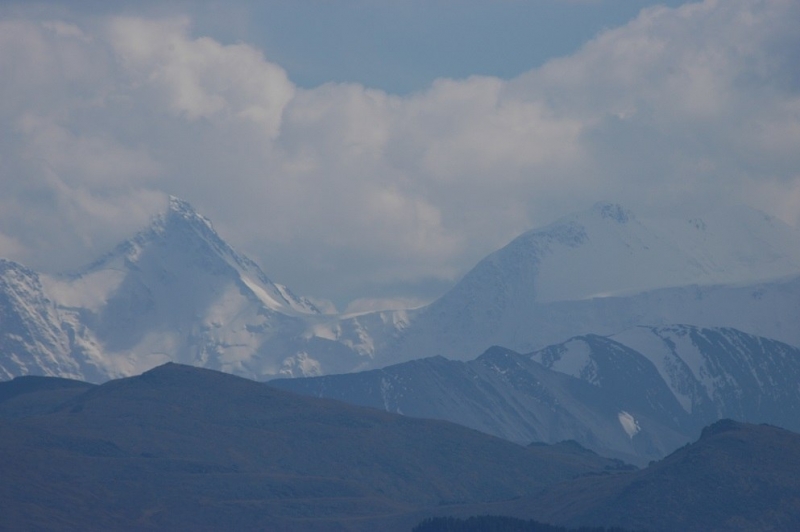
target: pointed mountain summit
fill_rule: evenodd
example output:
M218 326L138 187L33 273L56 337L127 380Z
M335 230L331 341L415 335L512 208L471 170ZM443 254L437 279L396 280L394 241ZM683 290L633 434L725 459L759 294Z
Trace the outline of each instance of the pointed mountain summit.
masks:
M195 284L198 276L228 277L237 279L245 290L271 310L287 314L319 314L318 310L310 301L296 296L284 286L273 283L253 261L235 251L216 233L210 220L196 212L189 202L170 196L168 209L154 219L150 226L77 274L67 277L70 282L91 280L94 284L100 278L128 276L134 275L147 285L155 282L176 285L182 280ZM182 299L197 297L197 286L183 286ZM85 294L83 283L79 283L80 293Z
M321 372L319 362L300 355L301 349L297 347L310 319L320 318L321 313L309 300L295 295L286 287L270 280L255 262L238 253L219 236L209 220L195 211L189 203L170 196L167 209L146 228L79 272L60 276L41 276L43 289L64 313L62 321L72 323L79 343L89 355L102 360L107 378L137 373L162 363L173 361L213 368L254 378L261 378L281 372L288 363L290 373Z

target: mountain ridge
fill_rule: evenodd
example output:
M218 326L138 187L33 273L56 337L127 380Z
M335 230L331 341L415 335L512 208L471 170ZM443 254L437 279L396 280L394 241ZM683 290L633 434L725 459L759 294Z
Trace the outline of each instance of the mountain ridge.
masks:
M25 395L50 403L50 408L19 416L19 410L1 408L10 401L0 401L0 519L0 528L19 529L103 528L117 530L166 529L373 530L409 530L419 511L508 499L537 492L550 483L617 465L612 461L592 455L579 455L548 447L530 449L447 422L417 419L285 392L238 376L169 362L137 376L110 381L64 398L47 395L46 385ZM0 394L14 382L0 382Z
M534 515L539 519L570 526L597 524L663 532L682 530L689 532L713 531L794 530L800 525L800 486L795 473L800 465L800 436L784 429L766 425L756 425L727 420L721 420L704 429L698 440L677 450L669 456L647 468L624 476L588 477L550 488L538 496L503 505L495 510L517 516Z
M0 376L26 373L59 374L96 381L133 374L172 360L264 379L280 376L305 376L365 370L432 355L468 360L495 344L521 352L531 351L582 334L611 335L638 325L657 326L682 322L705 327L730 327L800 346L800 331L794 325L800 316L800 237L785 224L749 209L735 209L716 215L652 227L618 204L602 203L525 233L478 263L454 288L428 306L413 310L381 311L352 316L322 314L312 302L271 281L255 262L236 252L215 233L213 225L186 202L172 196L167 209L146 228L82 270L63 275L1 273L5 301L19 301L19 293L38 304L7 304L0 334L8 348L0 356ZM29 330L31 341L19 343L22 331L9 329L15 323L40 324ZM35 355L27 365L20 364L28 350ZM683 251L673 242L686 241Z
M751 335L729 328L710 329L685 325L640 327L611 336L582 335L524 355L504 347L493 347L471 361L450 360L440 357L415 360L365 372L309 378L271 380L270 385L317 397L325 397L419 417L446 419L520 443L539 441L550 443L571 439L596 452L641 465L660 458L699 436L702 427L726 416L750 422L767 422L800 432L800 349L781 342Z
M699 219L647 224L628 210L616 204L598 203L589 210L565 216L550 225L527 231L482 260L443 296L415 313L401 340L386 342L384 358L393 362L414 358L419 351L451 357L474 357L493 344L504 345L518 351L532 350L582 333L613 334L636 325L687 323L703 326L731 326L750 332L800 345L800 334L792 333L791 321L763 309L758 314L745 311L752 298L746 288L767 286L762 296L780 300L783 294L769 292L772 285L790 286L798 301L800 294L791 282L800 278L800 233L775 219L748 208L731 209ZM800 306L788 314L800 320ZM724 292L722 301L706 302ZM731 316L731 307L737 309L740 316Z
M326 319L310 300L295 295L285 286L272 282L254 261L238 253L220 238L209 220L196 212L188 203L172 197L166 212L154 218L150 225L87 267L67 275L42 276L43 291L58 304L62 315L61 321L84 333L76 336L96 358L104 362L107 378L132 374L170 360L192 363L260 378L283 372L320 372L319 359L309 360L302 350L306 342L303 336L309 320ZM348 359L347 349L334 350L341 358Z

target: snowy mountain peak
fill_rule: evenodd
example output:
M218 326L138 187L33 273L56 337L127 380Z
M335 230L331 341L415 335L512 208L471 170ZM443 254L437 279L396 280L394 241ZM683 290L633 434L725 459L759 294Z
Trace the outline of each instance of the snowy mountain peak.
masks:
M143 278L143 282L149 286L160 284L169 279L178 280L173 286L197 284L202 278L214 285L225 279L236 283L242 291L249 294L270 310L291 314L320 314L319 310L308 300L294 295L287 287L272 282L255 262L237 252L219 236L210 220L197 212L189 202L170 195L167 210L155 218L151 225L87 268L82 275L105 270L122 270Z
M165 238L172 241L188 239L202 244L215 254L238 263L246 260L235 252L216 232L211 221L197 212L189 203L174 196L170 196L167 210L155 218L149 227L131 239L139 244L158 238ZM198 252L201 248L195 248Z
M800 236L796 230L753 209L733 208L690 220L641 220L629 210L617 204L602 202L585 211L568 215L545 227L528 231L488 257L463 279L462 286L471 285L470 292L491 285L495 300L498 292L540 302L571 301L601 297L630 295L650 290L677 286L727 284L775 279L800 273Z
M167 208L144 229L106 255L73 275L41 276L43 290L70 323L81 330L81 340L91 352L102 352L107 375L123 375L137 373L170 360L201 365L256 377L277 373L286 354L278 360L252 361L259 349L276 335L298 336L304 330L306 317L317 317L321 313L308 299L296 296L287 287L272 282L254 261L238 253L217 234L209 220L198 213L185 201L171 197Z
M238 268L257 268L253 262L238 254L216 233L210 220L199 214L189 203L174 196L170 196L168 206L164 211L153 218L150 225L119 245L111 251L69 277L78 278L97 271L110 269L122 271L128 269L137 269L137 264L145 260L158 260L181 257L195 267L208 268L215 267L218 271L224 262Z
M193 238L199 238L212 248L215 253L237 263L252 262L237 253L219 236L210 220L196 211L190 203L174 196L170 196L167 210L156 217L149 228L141 233L152 235L156 234L160 236L167 234L172 238L189 236Z
M211 221L198 213L189 202L173 196L169 196L169 201L167 213L167 216L176 216L188 222L199 224L201 224L212 230L213 228Z
M639 233L642 225L632 211L618 204L607 202L597 202L589 210L573 213L565 216L546 226L530 230L511 242L510 247L516 244L538 249L540 257L554 252L559 245L563 245L569 248L578 248L588 243L592 240L630 238L628 235Z
M18 263L7 259L0 258L0 279L3 279L7 275L16 275L20 274L31 277L35 275L33 271Z
M168 210L172 212L184 214L189 217L200 217L207 221L207 219L199 215L192 205L187 201L173 195L168 195Z

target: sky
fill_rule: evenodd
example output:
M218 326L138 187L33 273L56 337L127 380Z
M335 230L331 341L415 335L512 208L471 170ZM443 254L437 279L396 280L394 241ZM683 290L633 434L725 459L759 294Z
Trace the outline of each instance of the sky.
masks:
M173 194L192 203L236 249L254 259L271 278L301 294L332 301L341 311L420 304L443 293L479 260L520 233L601 201L615 201L640 214L689 217L729 205L746 204L798 226L800 215L800 2L789 0L707 0L700 2L629 0L452 0L164 1L0 2L0 255L43 272L75 271L148 224Z

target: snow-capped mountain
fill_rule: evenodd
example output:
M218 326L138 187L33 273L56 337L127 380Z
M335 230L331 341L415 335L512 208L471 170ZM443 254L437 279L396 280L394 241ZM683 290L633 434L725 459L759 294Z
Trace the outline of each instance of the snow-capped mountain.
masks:
M76 274L54 276L38 275L22 268L3 274L3 298L12 302L3 321L3 339L7 343L27 336L9 329L15 320L29 322L39 327L30 335L33 352L24 344L6 351L8 360L25 358L23 353L32 352L34 358L24 367L3 362L1 371L9 376L24 373L55 374L98 381L142 372L168 361L182 362L257 378L278 374L305 375L353 367L358 356L324 339L311 340L305 333L311 322L326 319L310 301L271 281L254 262L236 252L218 236L210 222L185 202L171 197L167 211L155 219L150 226ZM96 363L99 371L87 374L76 360L88 358ZM306 344L317 350L313 360L306 353ZM61 364L51 369L53 357Z
M782 222L744 206L719 212L702 219L644 221L618 205L599 203L586 212L570 215L548 226L525 233L477 264L456 286L431 305L404 315L402 334L387 337L382 325L393 320L385 312L379 321L373 316L356 317L346 327L365 329L363 349L373 348L378 365L435 355L469 360L492 345L504 345L518 351L529 351L577 335L591 333L610 335L637 325L688 323L709 327L729 326L800 346L800 329L794 325L800 321L800 234Z
M66 306L94 309L103 304L108 304L115 293L128 293L120 286L124 283L141 286L161 285L170 289L168 294L178 296L185 301L152 301L163 306L170 304L177 307L163 310L176 311L182 305L197 305L201 299L210 297L198 289L217 278L234 278L266 307L274 311L289 315L320 313L308 299L297 297L284 286L272 282L253 261L237 253L218 236L209 220L196 212L187 202L171 196L167 212L155 218L150 226L119 246L110 253L75 274L47 279L48 290L57 295L60 302ZM151 298L158 298L160 294L151 294Z
M73 356L70 330L62 327L62 318L56 305L45 296L39 276L34 272L16 263L0 259L0 322L2 329L0 336L0 378L4 379L31 373L76 378L87 372L79 356Z
M530 357L550 369L576 377L614 394L644 397L655 388L650 383L666 385L672 397L691 418L697 429L717 419L728 418L752 422L766 422L800 432L800 349L778 341L747 334L732 328L701 328L684 324L661 327L637 327L606 338L593 335L578 337L533 353ZM647 371L637 370L624 357L634 354Z
M494 346L472 362L451 361L440 357L417 360L363 373L271 381L271 385L314 396L331 398L413 416L445 419L520 443L539 441L552 443L571 438L603 455L618 457L641 465L664 456L680 446L697 438L703 426L722 418L777 425L800 431L800 350L783 343L728 328L707 329L683 325L663 327L637 327L613 336L584 335L525 355Z
M706 327L730 327L800 346L800 235L783 223L747 208L732 209L700 219L677 221L644 221L618 205L604 203L524 234L480 262L443 297L422 309L368 313L356 316L324 315L312 303L269 279L255 263L233 250L214 230L212 224L183 201L171 197L168 209L145 229L81 271L67 275L41 275L9 262L0 270L0 299L3 314L0 326L0 376L32 373L67 376L95 381L135 374L170 360L225 371L256 379L358 371L434 355L469 360L495 344L525 353L582 334L612 335L636 326L686 323Z

